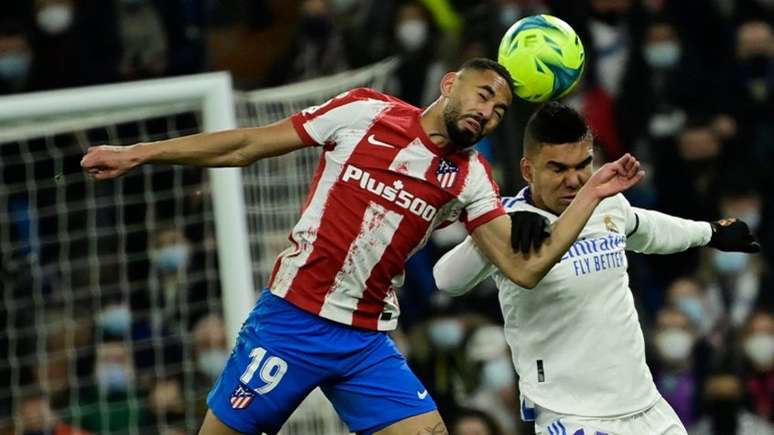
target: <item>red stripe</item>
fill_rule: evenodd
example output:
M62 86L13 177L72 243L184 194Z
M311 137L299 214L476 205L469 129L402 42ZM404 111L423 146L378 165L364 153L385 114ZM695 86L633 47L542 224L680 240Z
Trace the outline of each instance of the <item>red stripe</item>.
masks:
M472 233L476 228L498 217L505 215L506 213L505 209L499 204L498 208L484 214L471 221L464 222L468 233Z
M334 185L329 194L311 253L306 262L300 269L291 283L285 299L301 308L314 313L319 313L320 309L337 273L341 269L352 241L357 237L368 202L364 195L370 194L356 185L343 183L339 180Z
M316 145L322 145L312 138L307 131L304 125L307 120L301 113L296 113L290 117L293 126L297 133L301 139L302 143L309 146Z

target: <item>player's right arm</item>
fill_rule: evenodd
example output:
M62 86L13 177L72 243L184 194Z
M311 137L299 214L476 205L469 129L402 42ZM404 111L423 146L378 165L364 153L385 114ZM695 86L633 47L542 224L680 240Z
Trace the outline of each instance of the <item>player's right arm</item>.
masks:
M493 273L496 269L479 250L469 235L464 241L446 253L433 267L433 275L437 288L454 296L462 295L470 290Z
M475 228L471 235L476 244L484 255L512 281L523 288L533 288L563 256L577 238L594 210L601 200L630 188L644 176L644 172L639 169L639 163L632 155L627 154L617 161L606 164L593 174L587 182L580 190L570 205L552 225L551 235L539 248L526 255L514 251L511 244L511 222L509 216L500 216Z
M99 180L117 177L140 165L149 163L178 164L207 167L226 167L245 166L263 158L284 154L306 146L293 125L289 117L280 121L261 127L236 129L218 132L197 134L178 138L128 146L114 146L106 145L91 147L81 161L81 166Z
M178 164L206 167L231 167L246 166L260 159L281 155L307 146L335 144L339 130L344 126L369 121L368 114L373 115L375 102L381 95L365 88L359 88L341 94L318 106L308 108L287 118L265 126L199 134L149 143L141 143L129 146L116 146L104 145L90 148L81 162L82 167L99 180L117 177L140 165L149 163Z

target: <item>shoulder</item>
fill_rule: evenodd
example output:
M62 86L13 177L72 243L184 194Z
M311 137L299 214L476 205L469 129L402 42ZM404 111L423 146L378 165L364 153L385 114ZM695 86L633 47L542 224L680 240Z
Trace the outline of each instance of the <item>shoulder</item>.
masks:
M619 193L615 195L607 198L606 198L600 202L595 212L600 212L614 210L624 210L630 207L630 205L628 201L623 194Z

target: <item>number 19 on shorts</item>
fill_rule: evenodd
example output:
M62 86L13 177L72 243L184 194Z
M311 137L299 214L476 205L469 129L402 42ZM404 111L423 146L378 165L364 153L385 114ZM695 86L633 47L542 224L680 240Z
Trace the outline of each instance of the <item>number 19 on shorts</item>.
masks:
M265 394L273 390L279 383L287 370L287 362L280 358L275 356L270 356L266 358L267 350L261 347L257 347L252 350L250 354L251 361L239 380L247 386L260 367L259 375L260 379L266 384L253 390L259 394Z

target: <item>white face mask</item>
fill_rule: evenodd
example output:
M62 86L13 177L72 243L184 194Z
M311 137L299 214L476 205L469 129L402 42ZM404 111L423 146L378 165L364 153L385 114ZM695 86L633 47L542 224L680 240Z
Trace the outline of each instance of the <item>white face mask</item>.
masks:
M723 275L736 275L742 272L747 268L749 261L749 255L741 252L721 252L719 251L714 254L713 261L714 265L717 272Z
M458 320L452 319L439 319L430 323L428 332L430 340L440 349L451 349L457 347L462 341L464 337L464 331L462 325Z
M738 215L739 220L745 222L753 233L756 232L759 226L761 218L760 210L750 210L739 214Z
M48 34L55 35L59 34L70 28L73 20L73 12L72 7L62 4L54 4L45 7L39 10L36 17L37 23L41 30Z
M760 333L755 333L745 340L743 347L746 355L756 366L763 367L768 367L772 364L772 360L774 357L774 337L772 334Z
M651 67L655 68L664 69L673 67L679 60L681 55L681 47L676 42L670 41L661 42L648 44L645 48L644 55L646 61Z
M428 25L424 20L418 19L410 19L400 23L396 31L397 39L404 48L409 51L416 51L424 45L428 35Z
M196 362L197 369L211 379L215 379L222 371L230 355L226 351L218 349L212 349L198 355Z
M681 362L687 358L693 346L693 339L692 335L684 330L677 328L667 328L657 334L654 340L655 345L661 356L668 362Z
M511 362L508 358L502 357L486 362L482 369L482 386L491 388L498 389L514 384L515 382L514 370Z

